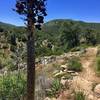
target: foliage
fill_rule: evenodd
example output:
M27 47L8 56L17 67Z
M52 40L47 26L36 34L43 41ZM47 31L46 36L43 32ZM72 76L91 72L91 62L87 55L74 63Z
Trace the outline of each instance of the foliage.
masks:
M25 74L21 72L22 73L5 74L7 75L0 76L0 99L3 100L7 99L8 100L15 100L13 99L18 100L22 97L20 96L24 96L26 93L26 78Z
M9 57L1 55L0 58L0 64L1 68L5 68L5 66L8 70L12 71L16 69L16 65L15 67L14 63L13 59L12 59L8 56Z
M99 76L100 74L100 57L97 57L96 62L96 71Z
M47 89L47 96L54 97L57 95L58 95L62 88L62 84L61 84L59 79L54 79L54 80L49 91Z
M32 19L32 21L34 24L35 28L39 29L40 31L41 29L41 24L45 23L44 22L44 16L46 16L47 15L45 5L46 5L45 2L47 0L35 0L34 2L30 1L27 1L23 0L25 1L19 0L17 0L16 3L16 9L14 9L18 14L23 15L24 15L25 19L25 21L29 21L28 18ZM32 3L34 4L31 5L27 5L31 3Z
M59 20L53 20L48 22L44 24L41 31L37 30L35 30L35 38L36 56L54 55L59 55L65 52L71 51L69 50L75 48L78 46L80 46L79 47L84 45L86 46L95 44L96 41L96 44L100 44L100 24L91 23L87 23L78 21L68 20L63 20L57 19ZM27 36L24 34L26 30L25 27L17 27L9 24L1 23L0 24L0 28L3 29L2 35L6 36L5 37L5 42L9 43L9 45L11 45L11 50L14 51L15 51L14 46L12 46L12 42L13 44L15 41L15 36L17 40L18 38L18 41L23 41L21 42L26 43L27 39ZM49 44L50 42L53 47L54 44L54 50L51 49L51 48L44 46L43 48L42 43L44 40L48 40ZM84 40L84 43L81 43L81 40ZM14 37L13 39L11 39L11 37ZM0 40L1 41L2 41L1 37ZM14 41L11 41L13 40L14 39Z
M87 45L88 44L92 44L93 45L97 44L96 36L95 31L91 29L87 29L85 33L84 32L84 37L86 40Z
M63 46L66 42L67 48L69 48L69 49L79 45L80 40L79 42L80 33L81 33L80 29L78 25L73 23L74 22L70 22L67 26L65 22L64 27L68 27L66 29L62 30L62 34L63 33L61 37L61 42Z
M16 46L16 37L14 33L12 36L11 34L11 38L10 41L11 39L11 44Z
M72 79L73 77L70 73L66 73L66 75L64 75L64 79Z
M71 58L68 63L68 70L69 70L78 71L76 72L82 71L82 65L79 60L78 58Z
M85 96L83 92L76 92L75 95L75 100L85 100Z

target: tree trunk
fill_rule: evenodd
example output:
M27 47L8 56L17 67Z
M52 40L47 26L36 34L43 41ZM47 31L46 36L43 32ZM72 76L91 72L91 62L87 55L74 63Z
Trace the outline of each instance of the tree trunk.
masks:
M34 41L35 43L34 38L34 27L33 16L34 18L33 14L34 16L33 7L34 0L28 0L28 6L27 4L28 8L28 13L27 18L28 20L27 25L28 23L27 29L28 27L27 31L28 29L28 33L27 48L27 100L36 100L34 99L35 97L35 50Z
M27 100L34 100L35 92L35 54L34 41L34 37L32 37L28 39L27 44Z

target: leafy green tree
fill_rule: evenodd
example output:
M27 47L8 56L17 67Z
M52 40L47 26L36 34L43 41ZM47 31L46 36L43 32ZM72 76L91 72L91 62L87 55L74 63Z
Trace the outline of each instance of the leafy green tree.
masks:
M5 30L2 28L0 28L0 32L3 32Z
M97 44L100 44L100 33L98 31L96 34L96 38Z
M62 45L68 45L65 47L69 48L69 49L79 45L80 43L80 37L79 39L81 31L79 26L78 25L73 23L73 22L68 23L70 24L64 24L64 27L62 31L61 42Z
M45 1L47 0L17 0L16 3L16 8L15 10L18 14L26 16L25 17L27 29L27 100L34 100L35 92L34 94L35 86L35 41L34 37L35 39L34 29L36 28L40 30L41 30L41 25L43 24L44 16L48 15L46 14Z
M86 32L84 34L85 40L86 38L86 43L89 44L95 45L97 42L96 38L96 34L94 30L90 29L86 29Z

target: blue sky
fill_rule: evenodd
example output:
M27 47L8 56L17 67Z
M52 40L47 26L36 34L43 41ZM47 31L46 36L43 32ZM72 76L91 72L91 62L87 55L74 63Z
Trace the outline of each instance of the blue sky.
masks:
M48 15L45 19L45 21L48 21L54 19L69 19L78 20L90 22L100 22L100 0L48 0L47 5L47 9ZM21 18L21 16L17 14L13 11L12 12L12 8L14 8L15 2L17 0L1 0L0 5L0 21L13 24L20 26L21 25L25 25L22 23L25 23L21 20L20 16Z

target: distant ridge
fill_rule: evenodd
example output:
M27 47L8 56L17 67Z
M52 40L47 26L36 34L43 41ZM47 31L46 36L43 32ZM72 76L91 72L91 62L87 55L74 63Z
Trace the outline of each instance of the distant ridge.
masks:
M100 32L100 23L96 23L92 22L91 23L89 22L79 21L71 19L56 19L49 21L45 23L43 27L43 31L49 32L48 31L49 29L49 31L54 33L55 31L58 32L58 29L61 27L62 23L67 23L72 22L77 24L83 28L83 29L87 28L94 29ZM3 28L5 30L9 30L18 29L18 28L22 29L25 27L23 26L16 26L8 23L0 22L0 28Z

